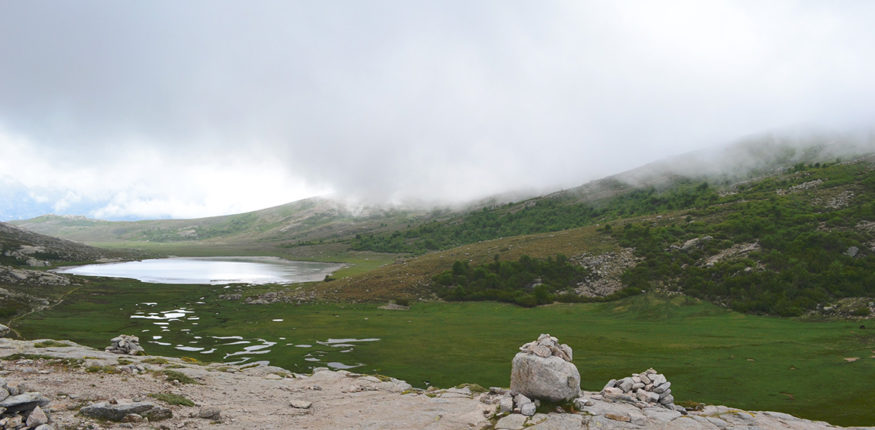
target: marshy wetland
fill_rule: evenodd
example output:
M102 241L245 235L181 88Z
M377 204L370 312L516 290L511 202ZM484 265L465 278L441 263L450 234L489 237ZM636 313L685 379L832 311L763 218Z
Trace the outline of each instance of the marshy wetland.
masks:
M138 335L147 353L235 363L267 362L301 373L320 366L396 376L420 387L446 387L464 383L507 386L511 359L520 343L547 331L575 348L574 362L581 371L583 389L597 391L610 379L652 367L670 376L677 399L753 409L774 410L845 425L859 425L873 422L875 415L871 408L871 375L875 373L875 333L852 321L815 322L741 314L690 298L643 295L608 303L560 304L529 308L491 302L414 302L409 310L386 310L375 304L323 303L279 303L256 305L218 297L232 291L247 293L245 285L159 284L107 278L88 278L88 282L70 294L62 304L19 320L15 326L24 337L67 339L102 349L118 333ZM825 387L842 387L824 395Z

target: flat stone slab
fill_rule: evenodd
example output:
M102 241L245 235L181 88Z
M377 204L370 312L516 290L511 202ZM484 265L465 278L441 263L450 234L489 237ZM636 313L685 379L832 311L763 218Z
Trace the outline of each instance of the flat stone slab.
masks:
M111 404L107 402L99 402L81 408L80 413L85 416L95 418L112 421L122 421L126 416L134 414L143 416L153 420L157 420L170 418L171 414L169 410L158 406L150 402L139 402L115 404Z
M47 405L50 401L44 397L38 392L30 392L8 397L1 402L0 403L0 408L4 408L6 412L11 413L15 412L32 410L38 406L42 407Z
M512 414L498 420L495 427L496 430L519 430L523 429L529 417L519 414Z

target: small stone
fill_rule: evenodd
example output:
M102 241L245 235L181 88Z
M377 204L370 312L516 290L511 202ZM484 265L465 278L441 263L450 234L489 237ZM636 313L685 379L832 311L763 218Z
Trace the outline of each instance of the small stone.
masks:
M630 392L634 383L632 379L627 377L628 378L624 378L619 382L618 387L624 392Z
M566 361L570 361L569 362L573 360L573 351L571 347L569 345L565 344L561 344L559 348L565 353L567 357Z
M143 416L140 415L135 413L131 413L133 414L128 414L123 417L121 421L121 422L128 423L136 423L143 422L144 420Z
M585 397L581 397L574 400L574 406L578 409L582 410L582 409L587 406L591 406L595 403L592 400L584 398Z
M633 391L636 390L643 388L644 388L645 384L641 383L642 382L638 382L633 384L632 389Z
M25 424L29 427L36 427L48 423L48 418L41 408L40 406L36 406L31 412L28 417Z
M3 423L3 428L8 429L16 429L24 425L23 418L19 415L13 415L15 416L8 417L4 419L5 423Z
M668 381L656 387L652 390L657 393L662 393L666 390L672 385Z
M145 412L144 411L143 416L151 421L157 421L172 418L172 411L166 408L157 406Z
M669 394L669 395L660 398L659 401L660 404L667 405L673 404L674 399L672 395Z
M664 375L660 374L655 374L651 379L654 385L660 385L666 382L667 382L667 380Z
M199 410L197 416L203 419L208 419L217 421L221 419L221 410L216 407L204 407Z
M536 405L531 402L529 403L524 404L520 407L520 411L522 415L527 416L532 416L534 415L536 410Z
M304 400L296 399L292 399L289 403L291 407L299 409L308 409L312 406L312 402Z
M521 346L519 349L521 352L525 352L527 353L532 351L533 349L537 344L537 342L533 341L534 342L529 342Z
M602 393L607 396L615 396L623 394L623 393L622 389L615 387L609 387L602 390Z
M639 375L639 377L640 381L644 383L646 385L652 384L652 382L650 378L648 377L646 373Z
M627 416L610 413L606 413L604 416L609 419L622 422L631 422L631 418Z
M512 414L498 420L495 426L495 430L522 430L524 427L528 417L518 414Z
M512 412L513 408L513 399L509 396L505 396L500 399L499 404L499 411L503 413L508 413Z
M547 347L542 345L538 345L536 346L535 346L532 352L537 356L539 357L546 358L551 356L552 355L552 351Z
M606 390L604 389L615 387L617 383L617 380L615 379L610 379L603 388L602 391Z
M523 404L527 403L531 403L531 400L526 396L522 394L517 394L514 398L514 402L517 407L521 406Z

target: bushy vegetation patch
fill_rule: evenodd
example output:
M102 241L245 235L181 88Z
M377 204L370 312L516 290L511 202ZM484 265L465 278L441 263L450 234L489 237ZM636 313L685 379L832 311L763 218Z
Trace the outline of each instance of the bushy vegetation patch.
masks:
M837 298L875 296L875 255L862 248L873 239L870 234L854 227L860 222L875 220L875 176L868 165L796 166L797 179L780 182L770 179L740 187L737 193L727 198L730 206L691 211L690 221L662 225L651 222L626 224L623 228L615 228L610 231L622 246L633 247L644 262L626 272L623 279L626 285L638 289L648 289L656 286L680 290L687 294L727 305L736 311L796 316ZM854 203L839 207L829 207L829 194L818 195L812 192L781 193L775 191L817 181L838 185L855 184ZM737 258L705 265L705 259L737 243L755 243L759 249ZM680 245L694 238L710 238L686 249L679 249ZM848 252L856 246L857 252Z
M456 261L451 270L445 271L434 277L437 295L446 300L456 301L465 300L493 300L513 303L524 306L533 306L541 304L552 303L561 292L571 290L588 274L584 268L572 263L563 255L541 259L535 259L525 255L514 261L499 261L497 257L492 263L472 266L466 262Z

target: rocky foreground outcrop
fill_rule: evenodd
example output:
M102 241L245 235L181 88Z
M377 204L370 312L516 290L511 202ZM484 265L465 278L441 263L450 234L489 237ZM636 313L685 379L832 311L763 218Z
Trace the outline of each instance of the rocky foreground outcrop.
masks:
M60 346L55 342L0 339L0 372L11 392L28 393L40 401L28 411L3 411L0 422L14 425L6 428L73 429L407 429L519 429L547 430L612 428L701 429L749 428L774 429L818 429L837 428L825 423L799 419L782 413L743 411L721 406L707 406L701 411L690 411L686 414L642 402L631 402L592 392L581 392L574 409L525 416L510 409L503 412L501 403L510 390L497 388L481 392L478 386L444 389L419 390L398 379L317 368L312 375L296 374L281 368L263 365L235 366L218 363L208 364L173 358L121 355L65 342L68 346Z

